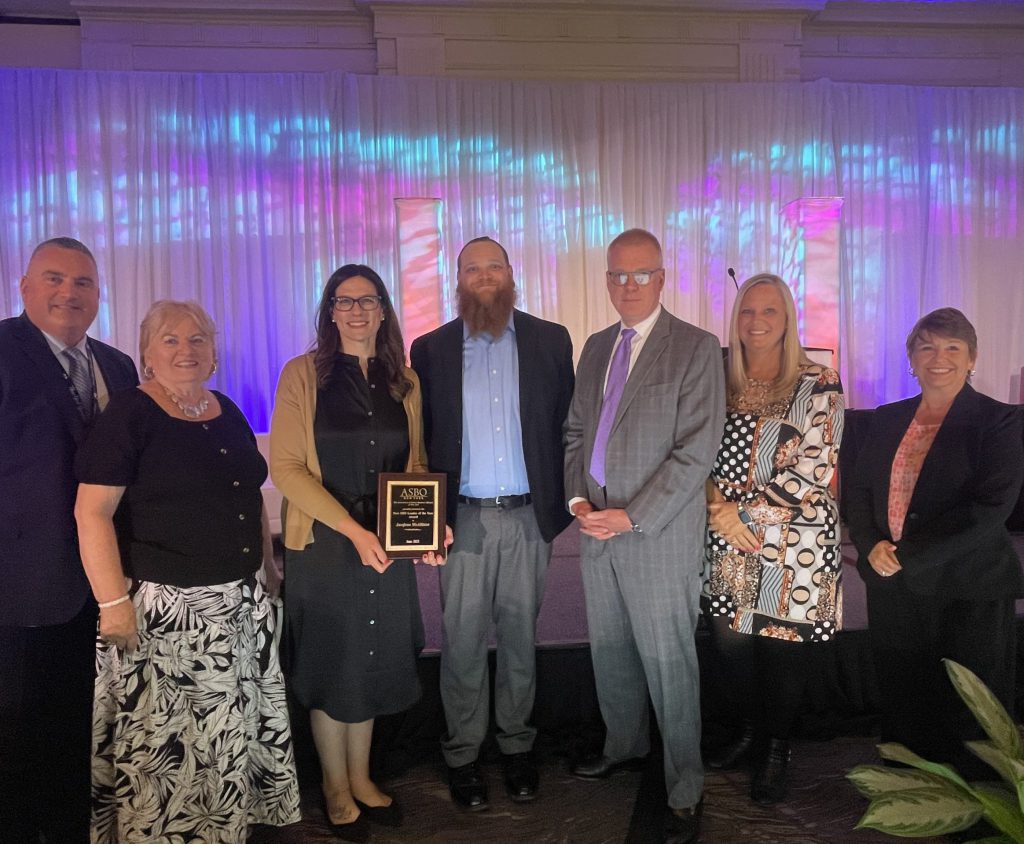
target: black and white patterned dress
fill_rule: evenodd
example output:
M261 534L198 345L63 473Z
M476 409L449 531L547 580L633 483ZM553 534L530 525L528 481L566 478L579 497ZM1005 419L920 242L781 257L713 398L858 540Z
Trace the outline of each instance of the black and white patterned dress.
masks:
M124 566L137 577L133 599L139 631L139 646L132 654L98 641L93 727L92 842L246 842L250 824L285 825L299 820L299 798L283 679L274 642L275 615L256 569L260 562L260 486L267 470L243 415L226 397L217 394L223 411L220 417L201 423L171 418L139 389L114 397L79 454L78 473L82 482L126 487L117 522Z
M722 537L708 528L702 583L702 604L711 615L728 616L734 631L792 641L830 641L842 625L842 604L840 582L842 568L837 507L828 487L836 466L843 425L844 400L838 374L830 368L811 366L802 371L790 400L729 404L723 440L712 471L712 480L727 501L740 501L753 520L753 528L761 544L761 551L746 554L730 546ZM751 382L753 392L760 388L768 385Z

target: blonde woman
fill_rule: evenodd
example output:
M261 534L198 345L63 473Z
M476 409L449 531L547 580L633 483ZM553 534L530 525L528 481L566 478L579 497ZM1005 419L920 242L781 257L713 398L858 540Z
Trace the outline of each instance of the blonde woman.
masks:
M790 734L807 680L808 644L832 641L841 624L841 567L837 507L828 488L836 466L843 425L844 397L836 371L810 362L799 343L795 308L789 288L777 275L757 274L741 285L732 313L728 362L727 419L723 439L708 485L708 528L701 602L732 700L737 737L706 760L711 768L729 768L746 759L755 762L750 797L761 804L777 802L785 797Z
M141 324L142 386L114 395L78 454L77 469L80 483L76 511L83 564L100 609L93 729L92 841L112 844L165 840L245 843L251 824L285 825L301 819L283 677L273 643L274 615L259 568L272 560L269 531L260 489L268 471L246 419L230 399L204 385L216 367L215 327L203 308L192 302L161 301L153 305Z

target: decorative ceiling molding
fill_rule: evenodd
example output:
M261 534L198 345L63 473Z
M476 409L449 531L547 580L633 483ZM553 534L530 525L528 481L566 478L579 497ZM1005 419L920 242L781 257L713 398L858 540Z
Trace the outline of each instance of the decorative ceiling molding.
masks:
M417 7L428 10L463 8L467 9L492 11L499 10L520 12L541 10L551 12L605 11L622 12L653 11L685 12L690 11L718 13L742 12L785 11L808 13L822 10L829 0L354 0L357 5L371 7Z
M125 20L178 20L205 21L242 20L254 22L285 19L314 23L320 21L330 22L355 16L366 18L370 13L364 8L359 8L353 0L201 0L107 0L100 2L93 0L71 0L71 4L80 19Z
M957 85L1024 85L1024 0L962 2L889 0L505 0L0 0L0 26L16 13L18 3L56 17L67 11L69 25L80 23L80 67L117 70L304 71L339 70L360 73L518 79L601 79L703 81L790 81L824 79L849 82ZM3 27L9 54L26 39L13 25ZM14 62L34 67L34 48L24 48Z
M1019 0L1008 2L909 2L903 0L876 0L869 2L862 0L830 0L821 11L817 12L811 19L813 26L904 25L921 27L938 26L949 27L1024 26L1024 4Z

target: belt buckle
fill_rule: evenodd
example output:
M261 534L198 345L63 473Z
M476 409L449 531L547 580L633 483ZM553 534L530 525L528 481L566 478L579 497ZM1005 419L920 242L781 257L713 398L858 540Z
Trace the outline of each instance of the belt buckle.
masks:
M497 494L494 499L495 504L494 506L498 509L504 509L505 507L503 500L503 496Z

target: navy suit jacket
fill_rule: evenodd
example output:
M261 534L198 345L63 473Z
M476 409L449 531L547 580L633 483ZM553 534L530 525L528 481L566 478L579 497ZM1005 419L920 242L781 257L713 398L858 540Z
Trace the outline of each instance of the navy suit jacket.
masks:
M66 623L82 609L90 593L78 550L77 531L73 512L77 489L74 468L75 452L88 431L75 404L66 374L40 330L24 315L0 321L0 624L24 627ZM139 384L133 360L112 347L90 338L89 348L110 394Z
M563 427L573 392L574 380L571 339L565 327L515 310L513 317L519 366L520 413L526 469L535 514L541 535L550 543L573 519L567 510L563 480ZM458 318L415 340L411 349L411 364L418 376L422 386L425 443L430 471L447 473L448 521L454 526L462 469L463 395L463 320Z
M1024 590L1021 567L1005 524L1016 503L1024 475L1024 446L1019 409L982 395L966 384L951 406L924 461L905 519L903 535L895 550L907 588L918 594L980 600L1022 596ZM868 554L879 540L891 541L887 515L891 469L897 449L919 405L920 396L879 407L874 414L869 434L859 452L853 480L846 497L847 522L859 555L858 569L869 588L884 588L889 580L876 574L868 562Z

